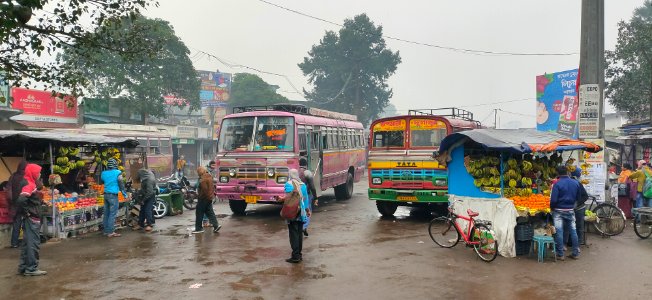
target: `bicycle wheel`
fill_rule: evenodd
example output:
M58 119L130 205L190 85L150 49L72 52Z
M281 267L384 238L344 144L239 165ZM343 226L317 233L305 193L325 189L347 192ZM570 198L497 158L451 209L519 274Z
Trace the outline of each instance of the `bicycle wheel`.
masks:
M593 223L596 230L602 234L609 236L614 236L622 233L625 227L625 216L623 212L616 206L612 204L606 203L601 203L592 211L596 214L597 220Z
M634 228L635 234L641 238L641 239L645 239L649 238L652 234L652 217L648 215L643 214L639 214L637 218L635 218L634 224Z
M476 244L474 243L473 246L476 253L482 260L486 262L490 262L494 260L498 253L498 244L493 232L485 225L481 224L476 224L472 231L471 242L479 242Z
M429 225L428 229L431 239L438 245L445 248L451 248L455 246L459 241L461 237L459 233L454 226L452 222L449 218L445 217L440 217L432 220Z

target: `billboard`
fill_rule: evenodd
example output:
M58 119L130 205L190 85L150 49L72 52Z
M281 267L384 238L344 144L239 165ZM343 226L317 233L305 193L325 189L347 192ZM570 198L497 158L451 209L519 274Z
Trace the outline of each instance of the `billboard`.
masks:
M26 89L22 88L11 88L12 100L12 108L22 110L23 114L12 117L12 120L33 121L60 123L77 123L77 99L71 96L59 94L53 95L53 92Z
M578 134L577 129L579 102L576 89L576 82L578 73L577 69L536 76L536 89L537 111L536 118L538 131L553 131L570 137L577 138Z
M198 74L201 79L200 95L201 107L225 107L230 97L231 89L231 74L225 73L206 71L198 71Z

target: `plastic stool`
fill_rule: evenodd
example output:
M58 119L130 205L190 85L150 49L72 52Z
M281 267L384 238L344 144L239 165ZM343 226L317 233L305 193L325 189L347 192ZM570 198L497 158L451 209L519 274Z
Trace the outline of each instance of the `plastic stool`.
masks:
M544 262L545 258L545 251L547 245L552 245L553 253L555 261L556 263L556 247L555 242L553 237L542 235L534 235L532 241L531 253L533 253L535 244L536 242L537 250L538 262Z

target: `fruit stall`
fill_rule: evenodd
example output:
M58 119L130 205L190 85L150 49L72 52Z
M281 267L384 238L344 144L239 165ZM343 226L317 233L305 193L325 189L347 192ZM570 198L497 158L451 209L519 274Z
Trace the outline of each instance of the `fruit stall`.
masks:
M439 162L447 166L449 174L449 194L451 199L465 199L462 214L468 208L480 211L480 218L492 221L498 237L500 232L507 247L515 246L516 236L514 232L517 222L534 222L538 219L544 218L543 224L547 223L547 216L550 211L550 192L553 180L557 177L557 166L564 165L572 172L587 174L588 164L577 165L573 157L578 155L579 151L598 152L603 149L592 143L571 139L553 132L540 132L533 129L477 129L452 134L446 137L442 142L436 157ZM502 249L507 253L516 253L518 249Z
M100 173L107 164L108 159L113 158L118 161L120 169L124 171L121 161L122 153L120 149L133 148L139 143L134 139L109 137L98 135L91 135L52 130L43 132L13 131L0 131L0 144L3 150L1 154L3 166L7 173L15 171L17 163L23 160L43 166L42 176L44 185L42 191L43 199L47 206L43 210L44 216L42 232L46 235L52 237L68 237L88 232L97 231L102 221L102 217L104 201L103 196L103 186L98 183ZM120 195L121 208L118 215L120 219L125 217L127 212L124 204L127 200Z

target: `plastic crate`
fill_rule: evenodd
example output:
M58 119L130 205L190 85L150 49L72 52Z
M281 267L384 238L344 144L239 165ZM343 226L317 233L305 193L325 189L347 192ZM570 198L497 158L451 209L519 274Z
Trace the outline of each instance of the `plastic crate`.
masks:
M530 251L531 243L531 241L516 241L515 248L517 257L518 256L528 255Z
M518 241L530 241L534 235L534 233L533 226L529 224L518 224L515 228L515 239Z

